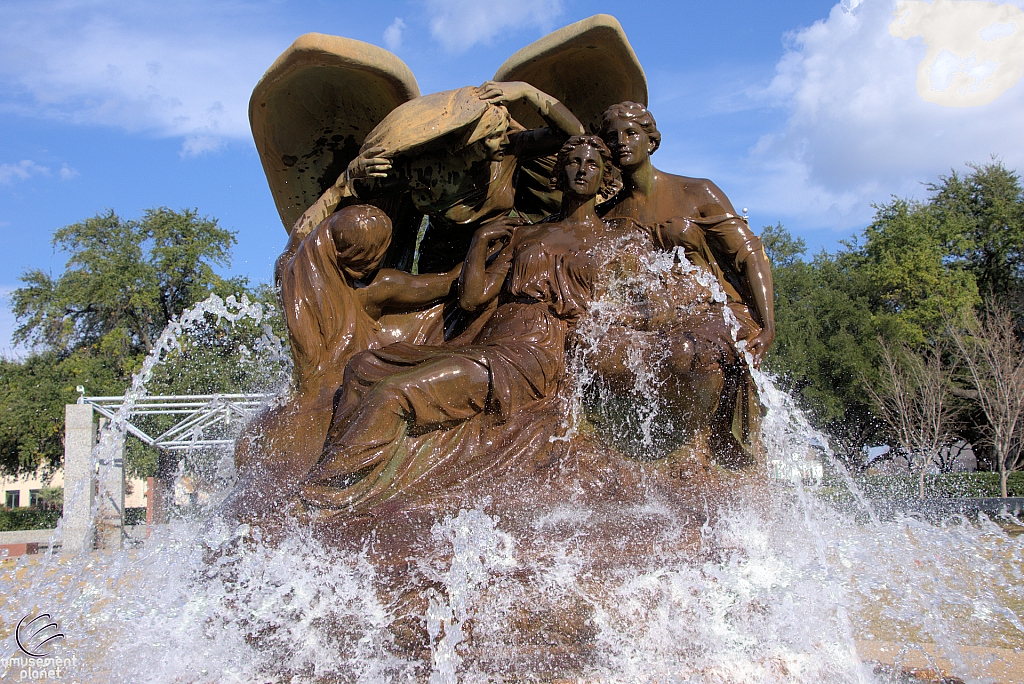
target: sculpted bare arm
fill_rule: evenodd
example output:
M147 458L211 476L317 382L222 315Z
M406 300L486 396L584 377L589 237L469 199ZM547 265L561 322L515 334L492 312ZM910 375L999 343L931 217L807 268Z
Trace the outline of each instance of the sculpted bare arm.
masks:
M747 341L747 349L758 363L775 338L774 306L774 288L770 265L759 237L751 230L745 219L739 218L733 206L724 193L712 181L700 179L700 195L706 202L698 207L701 214L707 217L726 214L737 216L707 228L709 241L717 243L721 251L734 259L734 265L746 282L752 301L746 303L755 311L762 330Z
M738 213L725 193L714 183L708 179L698 178L689 178L687 184L689 192L699 213L704 217L713 216L727 213L738 215Z
M378 320L386 309L414 310L442 300L450 294L452 286L458 281L462 268L462 263L447 273L415 275L393 269L381 269L371 283L358 292L368 315Z
M518 158L527 159L554 153L569 136L585 134L583 126L576 117L560 102L550 95L525 82L503 82L487 81L480 87L480 98L494 104L504 104L518 100L529 103L546 122L549 127L511 134L509 138L510 152Z
M740 217L729 199L719 187L708 179L676 177L685 184L685 193L695 206L700 218L723 217L716 223L702 223L702 227L695 226L686 216L668 221L665 226L659 226L661 232L658 236L668 245L687 245L692 231L703 230L707 240L719 253L732 259L734 266L746 283L750 301L745 302L754 312L762 330L747 340L747 348L758 363L774 340L775 333L774 310L774 288L771 270L760 239L750 228L745 219Z

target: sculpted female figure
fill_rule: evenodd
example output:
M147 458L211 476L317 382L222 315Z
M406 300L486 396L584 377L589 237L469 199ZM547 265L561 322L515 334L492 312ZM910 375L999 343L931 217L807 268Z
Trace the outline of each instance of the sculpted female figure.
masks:
M297 221L275 268L275 279L280 286L295 360L296 398L261 422L259 434L243 440L236 459L242 468L254 452L291 454L289 461L308 469L307 454L319 455L333 398L351 354L399 340L421 344L443 341L441 306L429 306L447 300L473 231L481 222L510 213L514 202L513 178L518 160L553 153L570 134L582 132L582 127L563 105L526 83L487 83L479 88L468 87L417 98L398 106L368 134L360 153L337 180ZM431 216L433 222L419 271L438 275L415 278L395 269L377 272L391 244L411 251L415 236L391 234L396 225L381 207L393 208L401 198L409 198L416 209ZM551 126L527 132L512 121L502 103L520 100L531 103ZM371 228L366 231L339 230L353 217L339 214L357 210ZM373 298L386 292L386 307Z
M484 221L509 214L515 197L513 181L519 160L554 153L570 134L582 132L582 127L563 105L526 83L487 83L479 88L468 87L417 98L398 106L369 133L359 154L338 179L297 221L274 271L280 287L295 361L296 393L287 404L269 410L240 441L235 460L246 481L274 480L274 490L293 485L319 456L331 414L331 399L342 381L344 369L352 354L402 340L416 345L443 342L442 305L448 300L474 231ZM415 236L391 234L398 225L381 209L399 207L399 199L431 217L431 228L422 248L419 271L437 275L415 276L393 269L379 269L391 244L412 251ZM550 126L526 132L510 118L503 102L529 101ZM252 508L258 498L272 507L277 493L259 491L246 498Z
M661 142L653 116L640 103L624 102L610 107L603 116L603 134L623 175L623 190L601 210L605 219L630 219L650 234L659 249L683 248L688 259L698 268L712 273L727 297L726 305L740 328L736 330L710 307L669 324L657 333L667 335L670 348L669 360L678 401L690 424L711 424L712 449L722 454L746 443L757 406L752 387L733 345L733 335L746 342L746 348L758 362L775 337L771 270L760 240L737 213L723 192L710 180L677 176L654 168L650 158ZM677 301L691 295L666 291L663 296ZM618 353L612 349L605 367L613 366ZM606 368L612 377L622 372L622 368ZM618 344L630 345L629 335L623 335ZM673 301L677 308L693 302Z
M430 217L431 225L421 247L420 269L431 272L446 271L463 259L475 228L484 222L511 212L515 198L514 176L520 161L553 154L569 136L583 133L583 127L564 105L525 82L487 82L478 88L468 87L427 95L402 104L385 117L366 138L359 153L333 187L306 211L294 228L300 235L312 228L342 202L377 200L407 192L416 210ZM511 118L503 103L523 100L536 108L549 127L526 131Z
M399 343L355 355L348 365L321 459L306 478L300 494L306 504L318 508L359 512L399 495L409 496L475 477L516 457L545 447L560 424L560 413L550 408L566 378L566 348L571 332L592 299L596 267L594 251L605 225L595 212L597 194L611 179L610 151L596 136L573 136L558 153L555 183L563 192L562 211L557 220L528 226L515 219L500 219L478 228L473 236L461 275L459 304L468 311L483 311L481 324L469 340L431 347Z
M295 391L286 402L266 408L240 436L235 453L246 517L279 508L282 492L291 491L320 454L329 423L333 397L342 380L344 368L353 354L400 339L422 342L440 339L438 327L432 325L431 307L450 295L459 276L461 264L447 273L414 275L380 266L392 239L392 221L378 207L363 204L346 207L333 213L301 241L293 234L284 253L278 260L276 278L279 284L294 362ZM384 312L396 309L405 312L399 317Z

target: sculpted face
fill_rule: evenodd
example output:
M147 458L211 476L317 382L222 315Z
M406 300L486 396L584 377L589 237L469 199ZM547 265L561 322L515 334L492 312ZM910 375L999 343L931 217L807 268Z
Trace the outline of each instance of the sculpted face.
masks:
M603 168L601 157L599 151L588 145L580 145L573 149L567 160L563 170L565 190L584 197L592 197L598 193L602 184Z
M490 161L500 161L504 159L505 154L504 149L509 143L507 123L498 128L480 141L482 146L485 160Z
M610 122L606 126L602 136L615 158L617 164L622 168L629 169L638 167L649 159L651 151L651 142L644 130L636 121L620 117L617 117Z

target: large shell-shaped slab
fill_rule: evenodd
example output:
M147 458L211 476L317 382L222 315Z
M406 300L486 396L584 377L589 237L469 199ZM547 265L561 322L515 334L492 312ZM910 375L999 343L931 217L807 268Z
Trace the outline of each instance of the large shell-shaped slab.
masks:
M371 130L397 106L420 95L414 75L404 62L388 51L362 41L310 32L300 37L274 62L256 86L250 100L249 115L255 143L276 205L285 228L289 232L296 221L343 172Z
M645 74L619 22L610 15L598 14L555 31L516 52L499 68L494 77L498 81L525 81L560 100L577 116L590 133L598 133L602 114L610 105L627 100L646 105L648 94ZM532 109L518 102L508 107L514 118L528 128L543 126L544 122Z

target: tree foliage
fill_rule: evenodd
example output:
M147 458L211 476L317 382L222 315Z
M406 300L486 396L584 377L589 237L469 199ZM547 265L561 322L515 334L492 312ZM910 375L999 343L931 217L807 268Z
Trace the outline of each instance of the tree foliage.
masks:
M877 207L873 221L859 236L834 253L821 252L808 260L804 243L790 235L781 225L766 228L762 235L775 277L777 338L765 362L797 396L818 423L851 447L894 438L869 398L882 389L884 357L879 341L920 353L933 348L947 335L946 320L969 316L982 303L982 296L992 294L1021 312L1024 292L1024 193L1018 176L997 162L973 166L966 176L953 172L928 186L929 196L924 202L895 198ZM968 439L981 434L981 412L963 409Z
M122 360L146 354L168 322L189 306L216 291L226 292L234 286L244 285L244 281L227 282L214 273L214 266L229 266L234 234L218 226L216 220L200 217L195 210L172 211L166 208L148 209L140 220L124 220L111 211L57 230L52 241L55 248L70 255L63 274L56 278L36 268L20 278L25 285L12 294L13 310L21 325L15 330L15 341L66 353L90 346Z
M31 345L33 353L22 361L0 359L0 471L11 474L58 467L63 456L63 405L77 400L76 386L84 386L89 395L121 395L168 323L211 294L240 295L271 305L275 295L268 286L252 288L244 278L224 279L214 269L228 266L235 234L193 210L147 209L140 219L125 219L110 211L57 230L53 239L55 248L69 255L64 271L57 277L35 268L22 275L23 286L12 294L13 309L19 323L14 339ZM159 368L148 386L151 393L205 393L247 391L253 388L261 371L248 360L264 329L249 322L231 326L211 316ZM154 474L155 454L128 442L129 470L136 475Z
M928 187L932 194L929 206L941 228L949 265L960 267L973 274L982 295L991 295L1019 309L1024 288L1024 191L1018 175L997 162L984 165L971 165L972 173L962 176L954 172Z
M762 235L773 266L776 296L776 340L766 359L766 366L781 377L784 383L818 424L828 429L841 442L857 448L876 428L869 406L856 383L856 378L874 373L875 350L865 342L876 337L868 302L856 280L859 276L853 255L841 253L836 255L819 254L809 261L803 260L804 248L802 242L794 240L781 226L765 229ZM780 254L780 246L786 246L790 252Z

